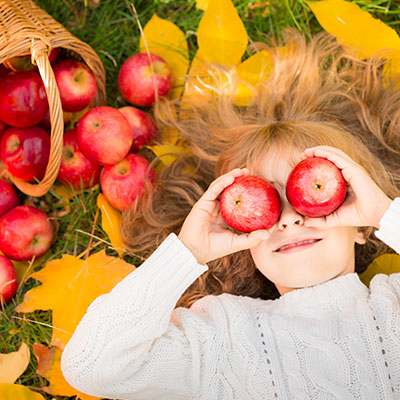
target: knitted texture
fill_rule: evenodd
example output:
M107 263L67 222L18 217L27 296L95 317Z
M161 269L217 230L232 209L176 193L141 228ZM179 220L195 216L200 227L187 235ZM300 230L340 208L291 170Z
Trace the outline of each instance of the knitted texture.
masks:
M226 294L202 298L189 309L175 308L176 303L185 289L206 270L208 266L200 265L174 234L171 234L143 264L123 280L108 294L100 296L92 303L63 352L61 366L66 379L74 387L84 393L100 397L128 399L186 399L220 400L271 399L377 399L400 398L400 274L374 276L369 289L363 285L356 274L348 274L315 286L291 291L277 299L268 301ZM380 224L380 233L384 238L390 236L390 242L394 249L400 249L400 202L393 202L389 211L393 219Z

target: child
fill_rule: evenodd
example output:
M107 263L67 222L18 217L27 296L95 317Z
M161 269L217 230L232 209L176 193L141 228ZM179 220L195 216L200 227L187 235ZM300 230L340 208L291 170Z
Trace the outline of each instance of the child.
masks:
M384 82L380 64L377 60L357 61L348 55L328 35L319 35L309 41L291 32L295 42L285 53L274 51L274 68L269 78L255 94L254 104L244 109L233 107L231 98L209 94L179 108L178 119L169 118L165 109L159 111L160 121L178 127L193 156L179 159L162 173L154 193L124 216L124 241L135 251L154 251L148 259L107 294L101 296L92 303L63 352L62 369L68 382L82 392L99 397L131 399L374 399L400 398L400 274L375 276L368 289L354 272L363 269L374 257L385 252L400 252L400 110L400 95L389 82ZM348 196L338 210L324 218L306 218L293 210L284 194L288 174L298 161L314 155L330 159L340 168L348 184ZM218 196L236 177L254 173L269 180L279 191L283 205L279 220L272 229L237 235L220 218Z

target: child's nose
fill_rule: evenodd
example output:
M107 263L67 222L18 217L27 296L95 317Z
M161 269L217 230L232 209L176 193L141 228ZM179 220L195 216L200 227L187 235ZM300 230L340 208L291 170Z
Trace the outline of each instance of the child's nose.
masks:
M291 226L296 225L301 225L301 227L304 223L304 216L303 216L295 211L288 202L286 198L287 197L282 196L282 209L280 217L278 221L278 228L279 230L283 230Z

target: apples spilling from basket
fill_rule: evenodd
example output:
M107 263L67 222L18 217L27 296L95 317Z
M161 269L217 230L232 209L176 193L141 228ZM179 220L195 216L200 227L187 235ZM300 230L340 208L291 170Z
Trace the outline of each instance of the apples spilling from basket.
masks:
M132 203L143 195L146 185L152 183L156 178L156 172L147 159L138 153L141 148L155 139L157 135L157 128L150 115L136 107L150 107L157 97L166 96L172 87L173 80L171 69L164 60L153 54L137 53L126 60L121 67L118 77L118 88L125 100L134 106L129 105L119 108L104 106L95 107L88 111L78 122L75 128L64 134L64 145L63 156L58 178L62 182L76 189L89 187L100 182L102 192L111 205L121 211L127 210Z
M64 132L62 159L58 176L59 181L75 189L86 189L100 182L102 191L109 202L120 211L126 210L136 198L143 195L146 185L156 180L156 174L147 159L136 153L144 146L156 138L157 128L149 114L136 107L128 105L119 109L106 106L92 108L83 115L74 128ZM33 182L43 179L48 162L50 149L50 138L49 131L51 126L47 96L40 75L25 57L16 57L0 67L0 156L5 169L12 175L22 180ZM20 204L21 195L10 182L0 179L0 249L4 255L0 257L0 301L10 301L17 288L15 269L10 260L28 260L42 256L50 247L54 238L54 231L47 215L35 207ZM167 95L172 87L172 74L167 62L155 55L151 54L151 65L147 54L138 53L127 59L121 68L118 78L118 89L129 104L140 107L150 107L156 98ZM53 69L61 100L65 121L73 113L81 112L90 106L96 94L97 88L95 76L84 63L70 58L59 61L53 60Z

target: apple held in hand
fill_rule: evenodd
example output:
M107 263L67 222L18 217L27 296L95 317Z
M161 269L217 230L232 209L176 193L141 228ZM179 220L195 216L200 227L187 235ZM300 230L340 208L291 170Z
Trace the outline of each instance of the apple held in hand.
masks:
M64 133L63 140L63 147L62 158L57 179L68 186L70 185L76 189L86 189L98 183L100 178L101 166L93 163L85 157L79 149L76 129L72 129Z
M151 118L144 112L134 107L126 106L119 109L120 112L125 116L127 120L130 125L133 132L133 142L130 151L133 152L137 152L145 145L152 141L156 137L157 133L157 128L155 124Z
M261 229L269 229L278 221L281 211L281 200L278 191L266 180L257 176L250 175L236 178L233 183L224 189L220 197L220 206L221 216L230 227L242 232L249 232Z
M286 186L286 195L289 202L296 211L304 216L313 217L320 217L328 215L337 209L343 202L346 196L346 191L347 187L346 182L339 168L332 162L324 158L318 157L309 157L296 165L289 175Z
M55 64L53 69L62 104L63 111L74 112L80 111L90 105L96 95L97 87L96 78L89 68L84 64L73 59L66 59Z
M38 124L45 116L49 109L45 88L40 76L36 71L20 71L19 72L11 73L1 79L0 84L0 119L8 125L16 127L28 127Z
M27 128L8 128L1 138L0 149L1 158L7 170L16 177L25 181L31 181L35 179L41 180L44 176L49 157L50 149L50 137L48 133L39 127L35 126Z
M17 290L18 285L17 282L17 277L14 265L12 263L6 256L0 255L0 303L6 303L13 297Z
M19 198L17 192L12 184L0 178L0 217L13 208L20 204Z
M118 88L123 97L130 103L134 105L144 107L151 106L155 100L155 93L157 92L159 97L166 96L171 89L173 84L173 78L171 70L169 66L164 59L154 54L150 53L150 58L147 53L137 53L127 59L123 64L119 72L118 79Z
M117 163L123 159L128 153L133 141L133 132L127 120L120 111L112 107L104 106L92 108L80 120L77 125L78 144L83 154L95 164L104 165L112 165Z
M121 211L127 210L137 197L143 196L145 189L146 181L154 182L156 178L155 170L151 167L149 162L143 157L137 154L130 153L127 157L115 165L105 167L101 176L101 188L104 195L110 204L117 209Z
M37 208L30 206L22 205L14 208L0 218L0 249L7 257L17 260L30 260L33 256L38 257L44 254L50 248L54 235L52 226L46 214Z

